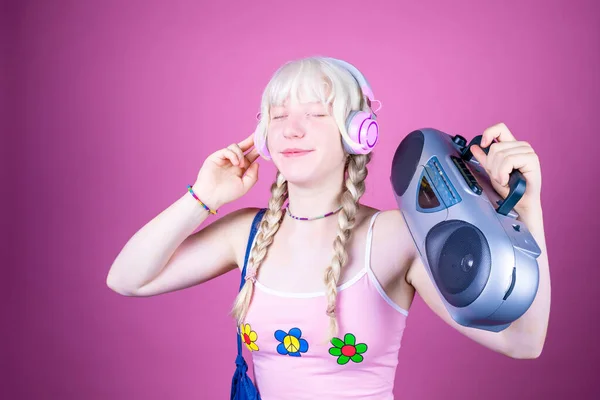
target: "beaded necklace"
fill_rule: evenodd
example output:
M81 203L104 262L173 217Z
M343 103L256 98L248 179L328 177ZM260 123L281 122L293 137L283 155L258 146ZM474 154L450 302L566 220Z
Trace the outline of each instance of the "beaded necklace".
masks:
M336 210L332 211L320 216L314 217L299 217L292 215L290 211L289 206L286 207L287 213L289 216L297 220L309 221L314 220L321 219L327 217L336 213L342 209L342 208L341 204Z

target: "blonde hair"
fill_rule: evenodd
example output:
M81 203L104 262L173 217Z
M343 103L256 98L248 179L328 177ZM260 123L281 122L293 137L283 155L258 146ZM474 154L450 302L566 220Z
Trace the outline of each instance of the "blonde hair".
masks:
M333 116L343 137L347 134L345 123L348 114L353 110L371 111L358 84L349 71L323 57L309 57L286 63L276 71L263 92L261 104L261 115L258 127L260 133L266 139L270 108L283 103L285 99L294 97L300 101L319 101L327 105L331 104ZM324 278L327 303L326 312L330 319L328 334L330 338L337 335L338 329L336 310L337 288L342 269L348 261L346 247L355 224L360 199L365 191L365 182L368 172L367 165L371 159L371 154L364 155L346 154L344 181L345 189L341 196L342 209L338 214L338 230L333 245L334 254L330 263L325 270ZM288 197L287 182L279 171L271 188L271 195L266 212L261 222L247 265L247 273L255 274L265 258L269 247L273 242L274 237L280 226L284 213L282 208ZM243 324L249 307L254 289L254 282L249 278L235 300L232 313L239 326Z

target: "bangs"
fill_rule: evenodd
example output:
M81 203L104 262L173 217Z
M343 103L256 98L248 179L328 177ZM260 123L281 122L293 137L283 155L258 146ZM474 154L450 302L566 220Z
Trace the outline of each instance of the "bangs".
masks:
M328 110L330 115L334 118L342 137L347 137L346 119L351 110L370 110L369 106L364 102L361 90L354 77L349 71L322 57L309 57L303 59L291 61L280 67L271 78L264 90L261 99L260 111L257 116L259 120L256 130L255 143L258 147L266 146L268 129L270 124L270 116L271 108L285 105L286 101L297 104L320 103Z
M301 62L289 63L282 67L273 78L267 92L267 100L270 107L277 106L282 106L287 99L300 103L319 102L327 106L332 103L336 93L335 86L322 69L322 65L316 62L312 62L309 60L302 60Z

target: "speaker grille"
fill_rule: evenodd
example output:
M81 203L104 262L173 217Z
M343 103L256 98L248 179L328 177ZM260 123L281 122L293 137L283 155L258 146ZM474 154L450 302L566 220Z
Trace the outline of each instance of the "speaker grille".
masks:
M449 220L437 224L428 232L425 243L427 259L435 282L446 300L455 307L464 307L472 303L482 292L489 278L491 267L491 257L489 245L485 237L477 227L464 221L456 220Z
M395 152L392 163L391 176L391 182L396 195L402 196L407 189L416 171L422 152L424 144L424 135L419 129L408 134L401 142Z

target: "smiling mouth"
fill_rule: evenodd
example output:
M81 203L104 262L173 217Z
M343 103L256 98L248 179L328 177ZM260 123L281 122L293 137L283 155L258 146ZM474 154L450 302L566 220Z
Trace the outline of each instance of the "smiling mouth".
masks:
M282 152L282 155L286 157L297 157L305 155L313 151L311 150L303 150L297 149L299 150L287 150Z

